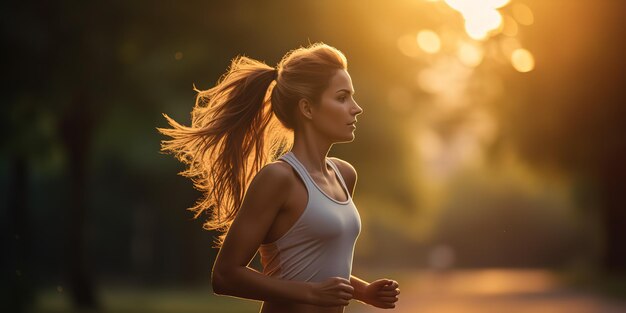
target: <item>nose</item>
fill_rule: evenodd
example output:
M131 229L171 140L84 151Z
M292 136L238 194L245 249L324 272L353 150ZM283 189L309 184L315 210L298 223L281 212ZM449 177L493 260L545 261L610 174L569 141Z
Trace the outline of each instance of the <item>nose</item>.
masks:
M353 113L355 116L360 114L363 113L363 109L355 102L354 103Z

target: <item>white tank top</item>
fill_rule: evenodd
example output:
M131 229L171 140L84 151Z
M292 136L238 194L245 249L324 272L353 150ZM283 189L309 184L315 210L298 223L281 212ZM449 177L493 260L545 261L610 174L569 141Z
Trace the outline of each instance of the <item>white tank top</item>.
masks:
M261 244L259 249L264 274L282 279L312 282L320 282L328 278L337 276L349 279L351 274L354 247L361 230L361 223L360 216L352 200L351 196L339 171L335 164L326 157L326 162L333 168L348 197L346 201L339 201L328 196L315 182L305 168L297 159L293 153L290 151L279 158L290 164L297 172L304 183L308 193L308 202L303 212L291 228L281 237L272 243Z

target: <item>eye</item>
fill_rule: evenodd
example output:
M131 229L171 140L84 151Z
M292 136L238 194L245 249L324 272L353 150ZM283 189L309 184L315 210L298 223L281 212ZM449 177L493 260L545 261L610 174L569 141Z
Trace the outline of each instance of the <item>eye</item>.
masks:
M340 96L338 99L339 101L344 102L346 98L346 96Z

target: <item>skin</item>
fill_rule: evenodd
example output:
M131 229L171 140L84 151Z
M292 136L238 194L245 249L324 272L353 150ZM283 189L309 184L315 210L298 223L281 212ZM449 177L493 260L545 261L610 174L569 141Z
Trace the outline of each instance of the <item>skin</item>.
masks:
M339 277L333 277L321 282L304 282L284 280L264 275L248 266L261 244L273 242L282 236L297 220L304 210L308 200L306 187L292 167L283 161L277 161L264 166L256 175L245 194L242 205L228 232L223 245L218 254L212 272L212 283L215 294L232 296L263 301L261 313L297 312L302 313L343 312L351 298L379 308L394 308L400 292L398 283L390 279L379 279L370 283L352 275L349 280ZM354 127L350 125L363 110L353 99L354 90L350 76L346 70L338 70L321 96L320 103L315 104L304 98L298 102L298 126L294 133L294 144L292 151L320 187L330 196L340 201L347 201L347 196L334 172L325 162L329 150L334 143L354 141ZM330 160L336 164L347 185L349 191L353 194L357 179L357 172L351 164L343 160L331 156Z

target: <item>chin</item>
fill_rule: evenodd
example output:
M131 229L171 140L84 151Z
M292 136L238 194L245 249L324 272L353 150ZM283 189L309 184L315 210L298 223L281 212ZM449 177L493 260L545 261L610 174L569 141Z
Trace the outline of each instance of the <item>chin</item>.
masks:
M340 132L329 134L329 137L333 143L348 143L354 141L355 137L355 134L353 129L352 131L348 132L342 131L344 132Z
M348 143L354 141L355 137L355 135L353 134L350 135L342 138L340 138L335 142L340 143Z

